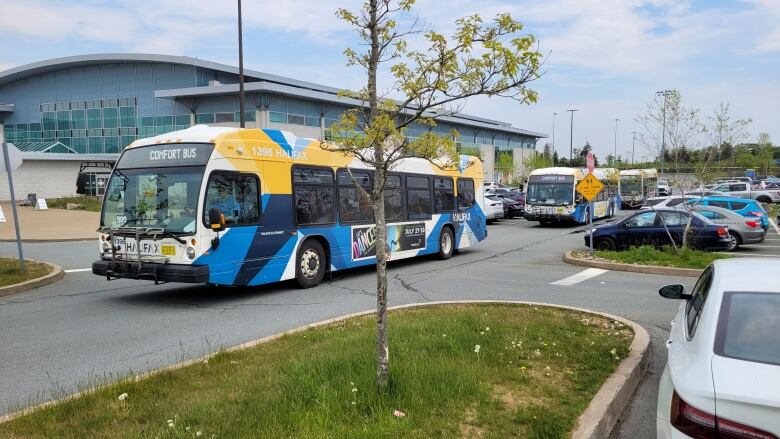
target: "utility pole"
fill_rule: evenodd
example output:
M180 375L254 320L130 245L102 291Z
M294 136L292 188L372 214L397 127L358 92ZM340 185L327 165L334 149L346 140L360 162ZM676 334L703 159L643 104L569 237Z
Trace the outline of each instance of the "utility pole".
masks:
M244 90L244 80L243 57L242 21L242 13L241 0L238 0L238 37L239 59L239 104L240 114L239 119L241 128L245 128L245 113Z
M574 112L578 111L580 110L574 109L573 109L566 110L571 113L570 132L570 147L569 166L573 165L572 164L573 156L573 120Z
M614 143L614 153L615 161L617 161L617 136L618 124L620 120L617 118L614 119L615 123Z
M632 131L632 135L633 135L632 139L631 164L634 165L635 144L636 134L637 133L636 131Z
M670 94L674 93L674 90L670 90L666 89L668 90L657 91L656 95L663 95L663 100L662 119L663 119L662 126L662 137L661 156L660 160L661 168L661 175L664 171L665 149L665 134L666 116L667 98Z
M553 112L552 132L552 143L553 155L556 151L555 146L555 121L558 114L557 112Z

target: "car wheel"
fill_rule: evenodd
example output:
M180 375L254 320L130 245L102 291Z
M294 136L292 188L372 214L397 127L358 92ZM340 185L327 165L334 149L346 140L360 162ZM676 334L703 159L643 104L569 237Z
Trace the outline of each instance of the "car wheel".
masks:
M772 202L772 201L769 197L765 196L759 196L756 200L759 202L767 204L771 204Z
M741 240L739 236L739 235L730 231L729 234L730 242L727 250L729 251L733 251L737 249L741 244Z
M614 239L607 237L596 239L595 244L595 249L602 251L616 251L616 243Z
M540 225L545 226L549 224L550 223L546 220L544 220L540 219L539 221Z
M452 255L454 250L455 244L454 238L452 230L448 227L443 227L440 236L439 243L439 247L438 258L442 260L449 259Z
M326 259L324 250L321 244L312 238L304 242L299 249L296 264L296 281L301 288L310 288L319 284L322 280L324 276L326 268Z

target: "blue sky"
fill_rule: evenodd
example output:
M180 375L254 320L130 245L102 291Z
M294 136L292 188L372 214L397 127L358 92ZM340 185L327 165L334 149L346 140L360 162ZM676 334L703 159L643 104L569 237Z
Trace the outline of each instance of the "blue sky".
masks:
M760 132L769 132L776 144L780 142L780 0L709 1L637 0L550 0L522 1L421 0L414 8L424 24L448 34L457 18L477 12L488 18L506 11L525 24L525 31L538 37L541 51L548 54L544 76L531 86L541 94L538 104L526 106L504 99L472 99L465 104L464 112L507 121L521 128L552 134L553 111L558 113L554 141L559 152L569 151L569 108L575 108L574 147L589 140L602 158L614 149L615 121L618 117L618 152L625 156L631 149L631 131L641 130L634 120L657 90L673 88L682 92L684 104L701 109L703 122L722 102L730 102L732 117L754 119L749 130L751 140ZM0 70L44 59L86 53L111 52L140 52L185 55L237 65L234 1L186 0L82 0L78 1L0 0L0 27L5 35L0 50ZM357 43L350 29L333 16L337 6L357 9L358 1L285 0L265 1L244 0L245 65L249 68L338 87L359 88L364 81L360 69L345 67L342 50ZM649 152L637 141L637 160ZM386 77L381 86L392 88Z

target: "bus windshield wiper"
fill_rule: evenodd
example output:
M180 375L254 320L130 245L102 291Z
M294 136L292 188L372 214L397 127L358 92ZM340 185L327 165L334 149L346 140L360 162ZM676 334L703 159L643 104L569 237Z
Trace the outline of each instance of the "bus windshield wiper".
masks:
M165 228L163 232L163 237L167 236L173 238L173 239L181 244L186 244L186 240L181 239L176 233L169 231Z

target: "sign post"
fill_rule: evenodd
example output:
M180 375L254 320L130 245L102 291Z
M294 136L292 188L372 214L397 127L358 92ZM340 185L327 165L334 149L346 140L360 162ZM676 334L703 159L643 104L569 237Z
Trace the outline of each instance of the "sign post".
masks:
M592 150L589 150L586 156L586 166L588 170L589 175L593 175L592 174L595 168L595 158ZM588 225L592 238L593 228L593 213L594 205L592 201L593 200L589 200L588 217ZM594 257L594 244L591 238L590 243L590 254L592 260Z
M594 254L594 244L592 236L593 234L592 224L593 220L593 200L605 187L603 183L595 177L592 173L588 173L586 177L578 182L576 186L577 192L581 194L584 199L588 201L588 218L590 234L589 242L590 246L591 258Z
M7 143L3 142L2 145L5 167L7 173L8 179L13 218L15 227L15 231L20 265L20 271L24 271L24 259L22 246L19 227L19 222L17 213L13 182L10 163Z

